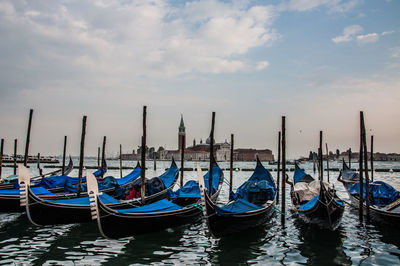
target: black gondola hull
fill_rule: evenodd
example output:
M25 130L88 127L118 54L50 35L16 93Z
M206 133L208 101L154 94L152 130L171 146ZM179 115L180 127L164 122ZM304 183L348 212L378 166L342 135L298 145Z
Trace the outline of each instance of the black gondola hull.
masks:
M90 205L82 205L62 204L54 202L48 202L34 195L30 189L28 189L28 208L26 208L29 220L34 224L42 226L47 225L66 224L88 222L92 222ZM136 207L142 205L140 199L134 199L136 200L122 201L118 203L111 204L107 204L108 207L115 209ZM146 197L146 203L151 203L162 199L167 196L167 190L154 195Z
M313 224L321 228L336 230L339 226L345 209L344 202L335 196L334 192L327 191L321 186L319 198L316 204L311 208L307 210L299 210L298 206L295 201L295 197L292 197L292 205L295 206L295 210L300 218L304 223ZM293 192L290 194L293 195Z
M191 207L169 212L144 214L120 214L113 211L111 213L101 202L98 206L99 214L101 218L101 223L99 226L101 233L105 238L115 239L143 234L153 232L161 231L165 229L192 223L200 220L202 212L198 207Z
M252 211L234 215L228 216L222 216L216 215L214 204L206 194L205 199L207 218L208 227L210 232L213 236L218 238L248 229L260 226L266 223L270 219L274 212L273 207L274 204L270 204L259 210Z

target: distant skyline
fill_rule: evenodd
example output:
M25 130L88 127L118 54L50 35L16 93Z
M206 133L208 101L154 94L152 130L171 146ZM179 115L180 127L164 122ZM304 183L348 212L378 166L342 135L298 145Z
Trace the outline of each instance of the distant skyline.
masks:
M123 152L130 152L140 146L142 106L148 105L148 146L163 146L171 150L177 147L180 115L184 117L188 145L209 135L212 111L216 111L215 140L220 141L229 140L231 133L235 134L235 147L270 148L277 154L277 139L283 114L287 120L287 153L289 158L308 155L309 150L317 150L319 131L324 130L324 140L332 150L358 149L359 111L364 110L368 137L375 135L374 151L383 152L400 152L400 16L400 1L378 0L347 0L219 1L215 0L195 1L119 1L115 0L79 1L12 1L2 0L0 6L0 138L5 138L5 153L12 153L14 137L19 139L18 153L23 154L29 110L34 109L30 154L61 155L64 135L68 136L68 153L78 156L82 115L88 115L85 155L96 155L103 137L107 135L107 153L112 154L119 152L119 144L123 144Z

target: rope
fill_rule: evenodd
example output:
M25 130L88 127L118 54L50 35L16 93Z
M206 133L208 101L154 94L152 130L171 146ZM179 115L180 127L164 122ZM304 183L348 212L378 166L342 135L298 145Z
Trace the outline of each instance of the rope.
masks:
M194 203L192 204L186 205L186 207L195 207L199 209L200 210L202 210L202 205L198 203Z
M272 206L272 209L276 212L282 215L286 216L287 212L284 213L279 210L279 209L274 206Z

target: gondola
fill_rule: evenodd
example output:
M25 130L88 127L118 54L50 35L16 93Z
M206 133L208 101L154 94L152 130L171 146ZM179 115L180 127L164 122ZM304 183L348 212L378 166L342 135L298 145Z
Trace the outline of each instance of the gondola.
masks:
M199 203L200 197L200 190L198 184L193 180L188 181L183 187L169 195L169 199L163 199L150 204L135 208L123 209L112 209L105 205L100 197L96 184L89 174L88 182L92 207L92 218L97 220L98 227L102 235L106 238L114 239L159 231L170 228L199 221L202 213L202 209ZM212 198L214 200L218 197L223 179L223 173L221 169L214 161L212 179L212 188L213 193ZM208 185L209 172L203 178Z
M302 170L296 162L293 182L288 181L286 176L286 182L291 185L290 193L292 204L300 219L305 223L315 225L319 227L334 230L338 228L345 208L344 203L337 195L334 188L329 187L329 183L324 182L320 180L316 180Z
M371 218L375 221L400 227L400 192L388 184L382 181L374 181L369 184L370 188L369 198L370 200L370 212ZM343 159L343 166L341 171L337 180L343 184L350 198L352 206L358 209L359 207L359 174L349 168ZM366 212L366 204L365 200L366 192L366 186L364 182L363 193L364 203L363 201L364 215Z
M250 178L239 187L236 193L231 192L230 199L231 201L226 205L222 207L217 206L210 198L206 192L202 194L205 198L203 208L205 209L208 228L211 235L218 238L227 235L264 224L273 214L273 207L275 203L276 189L275 184L271 175L264 167L257 156L257 163L254 171Z
M5 178L1 184L0 182L0 190L19 188L18 185L18 175L14 175L10 177L12 178ZM59 175L61 172L62 174L62 168L56 170L45 174L34 177L31 178L31 181L39 182L37 181L43 178L47 178ZM64 175L67 176L73 169L73 162L71 157L69 157L69 162L67 166L65 167L64 171Z
M73 198L77 196L77 193L65 191L64 187L67 182L70 184L74 184L78 183L78 177L70 177L65 175L63 176L54 176L43 178L39 180L31 182L31 179L29 182L33 193L38 196L49 199L60 199ZM21 212L26 211L24 207L20 206L20 193L25 191L17 184L18 188L0 190L0 212ZM102 172L105 173L108 169L99 169L92 174L95 176L100 177ZM87 195L87 192L80 193L82 196ZM81 179L86 183L86 176ZM20 178L18 175L18 183L21 183ZM110 192L114 189L109 189Z
M26 202L26 209L29 220L36 225L44 225L65 224L83 222L88 222L92 221L88 196L84 197L68 199L48 199L39 197L33 193L30 187L26 185L26 196L23 200L24 204ZM166 197L169 189L172 189L178 178L178 167L173 159L170 169L160 176L151 180L157 179L162 183L158 190L154 187L150 194L145 196L145 202L148 203L156 201ZM100 196L103 203L109 207L117 209L122 208L128 208L141 205L141 197L127 200L119 200L103 192ZM126 176L116 180L118 181L125 180L131 180L142 181L139 178L141 170L139 163L133 171Z

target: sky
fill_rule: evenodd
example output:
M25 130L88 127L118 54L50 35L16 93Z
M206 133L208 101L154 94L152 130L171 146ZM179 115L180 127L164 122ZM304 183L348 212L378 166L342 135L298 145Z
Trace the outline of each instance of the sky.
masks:
M400 0L330 0L232 1L207 0L201 1L70 0L66 1L40 0L32 1L0 0L0 137L5 139L5 153L12 153L14 138L19 140L19 154L24 151L29 109L34 109L30 151L34 154L62 154L64 134L68 136L68 154L79 155L82 116L87 115L86 155L96 155L103 138L107 136L107 155L116 155L121 143L125 154L137 148L142 134L142 108L147 105L147 142L149 146L163 146L169 149L177 149L179 120L182 113L185 120L187 143L206 139L210 133L212 111L216 112L215 137L217 141L229 140L231 133L235 134L235 147L270 148L276 155L282 115L286 117L287 155L291 159L317 149L320 129L324 132L324 140L331 150L359 149L359 112L364 111L368 137L374 134L374 151L400 153Z

